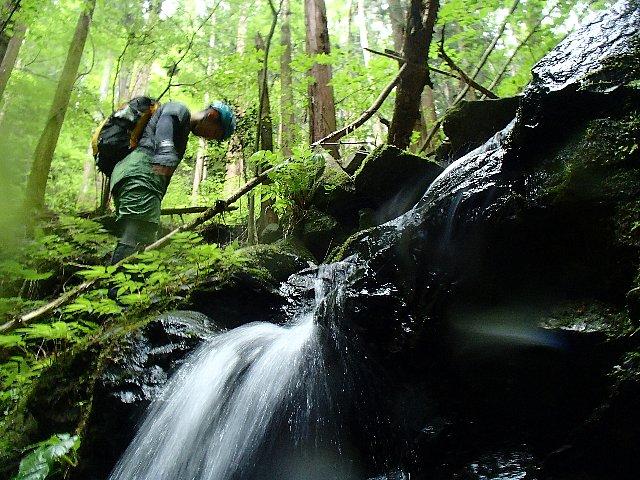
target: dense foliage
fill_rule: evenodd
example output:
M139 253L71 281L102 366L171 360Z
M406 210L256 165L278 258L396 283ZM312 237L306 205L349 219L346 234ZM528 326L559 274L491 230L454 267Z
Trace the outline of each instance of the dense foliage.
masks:
M358 1L326 0L332 53L313 58L305 53L305 24L303 2L291 1L293 124L286 124L280 100L287 86L281 84L281 58L285 48L276 29L268 61L268 84L276 151L254 151L258 98L258 76L265 53L254 47L256 36L267 34L273 17L268 1L240 0L99 0L54 158L47 186L46 203L51 215L35 223L24 221L21 205L36 143L47 119L49 108L83 2L79 0L23 0L3 33L10 36L20 23L28 29L0 105L0 189L5 212L0 223L0 314L3 323L12 321L85 280L99 280L96 287L39 321L0 334L0 411L5 423L40 374L57 356L78 346L103 340L112 327L125 327L184 300L192 287L208 275L224 276L245 261L238 247L246 241L247 199L238 202L239 208L225 214L221 221L236 229L238 239L226 246L208 243L195 233L179 233L166 248L141 254L119 268L105 266L116 240L107 222L89 220L78 214L98 208L104 181L94 168L88 148L92 130L123 101L142 93L183 102L195 111L214 98L232 102L241 117L238 135L223 144L207 145L191 138L184 160L172 180L162 207L208 206L227 196L260 168L280 165L269 182L253 191L257 205L271 203L284 235L291 232L317 186L322 160L309 148L307 102L308 70L315 61L332 65L338 127L348 124L368 108L399 67L394 59L362 50L367 45L377 51L398 50L394 43L393 9L407 1L366 0L365 11L357 15ZM430 53L430 66L450 72L438 52L439 42L458 67L471 74L490 47L487 59L475 79L501 97L517 95L529 80L531 67L578 23L580 17L611 2L571 0L519 0L488 0L443 0L441 4ZM15 478L46 478L49 470L72 464L79 440L74 436L61 434L32 447ZM425 124L414 133L414 151L464 87L462 80L432 72L433 102L424 101ZM391 119L393 92L371 120L344 139L342 154L384 143L384 128L380 119ZM291 159L279 148L282 129L289 129L295 138ZM206 179L194 188L195 161L206 156ZM175 226L191 217L168 217L167 226ZM471 89L466 99L479 99L482 95ZM108 289L117 291L118 302L107 297ZM25 237L27 223L33 231Z

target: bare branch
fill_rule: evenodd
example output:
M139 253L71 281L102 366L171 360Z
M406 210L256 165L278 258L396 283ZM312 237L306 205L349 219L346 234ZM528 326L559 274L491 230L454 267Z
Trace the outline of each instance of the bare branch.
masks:
M218 0L218 1L212 8L207 16L193 32L186 47L183 52L179 59L174 63L171 69L169 76L169 81L166 87L162 92L162 93L155 99L159 101L170 89L173 86L172 81L177 71L179 65L186 57L190 52L193 46L193 44L197 35L200 31L209 21L216 11L222 0Z
M404 72L406 68L406 64L403 64L396 75L392 80L385 88L374 102L360 117L350 124L340 129L335 131L313 143L311 146L318 146L332 141L334 142L347 135L352 132L363 124L374 115L397 84L401 76Z
M439 43L439 55L447 64L451 69L459 74L459 78L463 80L467 85L479 91L489 98L496 99L499 97L472 79L459 67L455 63L446 53L444 47L444 28L443 26L441 40Z
M489 45L486 49L471 75L471 79L475 80L477 76L485 64L505 30L508 23L509 19L516 9L520 1L521 0L515 0L512 6L503 21L498 31ZM469 88L468 83L457 96L452 105L455 105L464 98Z

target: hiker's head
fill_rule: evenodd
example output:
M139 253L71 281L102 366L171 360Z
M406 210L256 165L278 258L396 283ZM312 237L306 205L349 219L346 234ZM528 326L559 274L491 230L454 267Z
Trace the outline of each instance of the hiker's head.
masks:
M236 124L235 116L230 106L220 101L216 101L211 104L205 109L192 115L192 132L196 135L211 140L225 140L229 138L235 130Z

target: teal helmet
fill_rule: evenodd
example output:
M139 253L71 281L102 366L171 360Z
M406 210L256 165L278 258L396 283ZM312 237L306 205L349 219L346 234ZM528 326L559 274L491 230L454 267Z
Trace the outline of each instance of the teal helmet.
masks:
M222 140L226 140L231 137L235 130L236 126L236 118L234 113L232 109L228 104L221 101L216 101L211 103L208 108L215 109L220 113L220 117L224 132Z

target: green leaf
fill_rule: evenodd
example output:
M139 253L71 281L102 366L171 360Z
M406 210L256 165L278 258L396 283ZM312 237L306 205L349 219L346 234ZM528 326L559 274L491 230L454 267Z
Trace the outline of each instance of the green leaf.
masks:
M57 434L45 441L35 445L35 449L21 461L18 473L12 480L45 480L53 467L57 464L62 462L65 456L71 452L75 453L79 447L80 441L78 436L73 436L66 434Z

